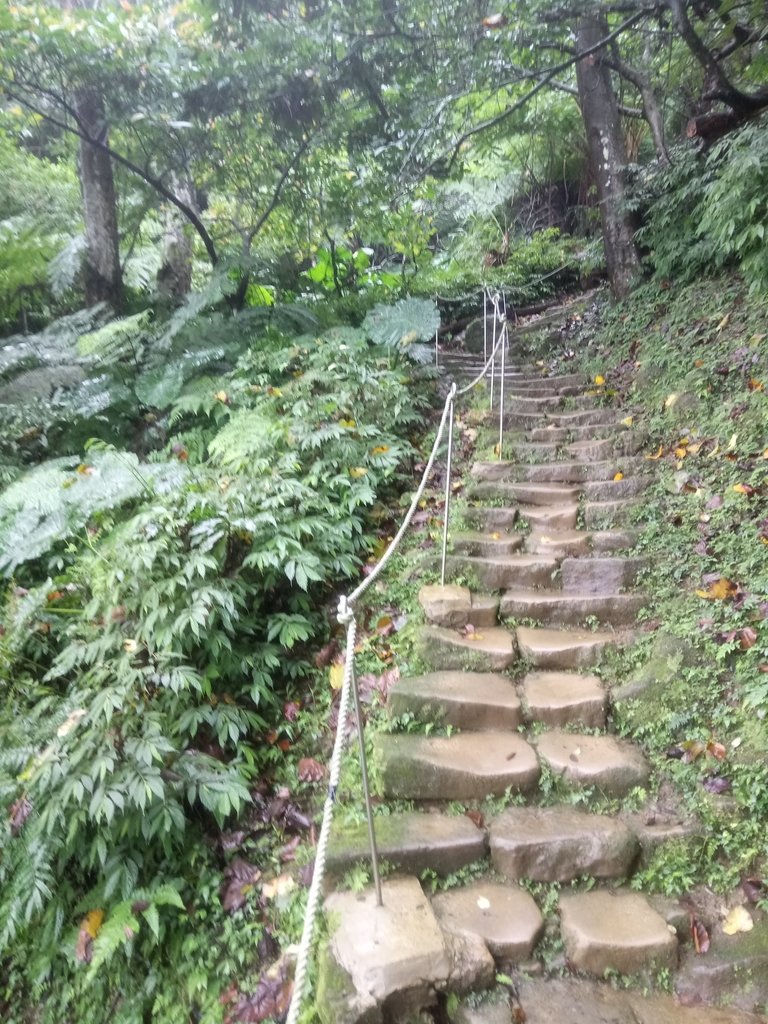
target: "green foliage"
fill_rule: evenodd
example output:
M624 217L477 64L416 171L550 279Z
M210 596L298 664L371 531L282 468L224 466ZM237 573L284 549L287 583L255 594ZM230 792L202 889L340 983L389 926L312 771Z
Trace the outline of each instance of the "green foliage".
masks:
M415 298L400 299L395 305L380 304L369 312L363 324L363 330L373 342L401 352L405 352L416 361L424 363L433 359L433 351L428 346L413 344L418 341L425 342L433 339L440 325L440 317L434 301Z
M754 295L768 290L768 264L765 258L765 240L768 233L768 133L762 123L748 125L721 140L703 157L688 147L675 150L673 166L650 180L650 199L646 225L640 233L643 243L648 246L657 277L690 281L703 272L734 266L740 270Z

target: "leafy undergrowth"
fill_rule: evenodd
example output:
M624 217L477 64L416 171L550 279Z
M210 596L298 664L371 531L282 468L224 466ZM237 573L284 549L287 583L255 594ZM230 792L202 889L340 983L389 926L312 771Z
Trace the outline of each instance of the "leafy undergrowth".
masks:
M701 883L723 893L741 884L749 902L765 902L768 861L765 822L768 818L768 574L768 400L768 301L756 298L739 279L728 277L701 281L683 288L647 286L629 301L578 324L570 343L609 397L620 404L645 436L641 453L656 466L655 483L635 516L643 531L638 550L649 559L641 584L650 597L640 640L605 669L615 686L615 722L621 732L641 742L654 762L657 793L679 792L691 821L699 822L698 837L662 847L636 883L677 897Z
M143 413L157 426L154 450L129 451L101 442L26 468L30 455L8 445L16 479L0 497L1 568L13 574L4 597L0 630L0 799L5 808L0 865L0 1017L14 1024L68 1020L156 1022L261 1020L279 1009L288 989L283 963L274 976L262 973L300 933L314 835L313 810L322 799L333 680L338 677L334 595L378 553L391 527L389 507L410 482L433 394L432 371L417 364L418 325L402 343L402 309L377 317L378 344L364 330L341 326L311 335L268 330L247 338L234 371L192 379ZM369 627L371 656L381 675L393 657L378 649L390 628L379 616Z

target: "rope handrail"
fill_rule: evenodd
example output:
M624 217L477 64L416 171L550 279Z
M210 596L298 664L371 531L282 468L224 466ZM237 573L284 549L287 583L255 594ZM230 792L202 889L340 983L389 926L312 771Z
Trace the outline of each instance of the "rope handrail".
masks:
M503 379L504 353L508 338L506 314L500 310L500 294L489 295L486 290L485 296L493 306L494 326L500 324L501 328L490 355L481 372L467 385L460 389L452 382L444 407L430 455L403 522L382 556L373 569L350 594L340 596L337 620L347 629L343 680L341 690L336 734L329 772L328 788L305 913L302 934L298 950L291 1001L285 1024L297 1024L303 998L314 932L314 925L322 888L328 844L340 773L350 699L354 691L362 780L364 790L374 878L378 905L382 905L381 885L379 875L371 803L369 795L362 719L356 687L354 660L357 626L354 606L382 573L402 542L424 493L436 460L447 424L449 428L448 461L447 465L443 530L441 584L444 583L447 545L454 407L456 398L465 395L483 380L489 369L493 369L499 348L502 356L501 424L503 420Z

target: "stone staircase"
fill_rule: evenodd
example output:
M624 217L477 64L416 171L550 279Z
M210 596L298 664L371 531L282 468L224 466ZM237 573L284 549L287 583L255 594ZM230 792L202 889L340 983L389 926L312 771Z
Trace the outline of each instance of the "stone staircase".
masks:
M466 529L452 531L447 577L473 582L423 586L418 596L426 618L419 637L419 657L431 671L396 682L389 695L389 714L434 727L429 731L375 734L374 751L385 800L414 802L415 809L376 817L379 855L398 872L384 882L384 907L377 908L373 893L336 892L326 900L333 931L324 954L317 1000L324 1022L436 1020L496 1024L518 1021L602 1021L625 1024L648 1020L735 1024L759 1019L743 1012L679 1007L671 997L606 992L606 985L587 981L615 973L647 976L675 970L688 925L679 908L668 913L626 884L639 861L668 834L685 834L637 815L617 815L615 801L647 785L650 768L641 749L609 732L609 695L594 669L608 648L628 642L646 597L636 588L644 560L630 554L637 537L625 518L650 483L650 463L636 455L637 439L576 374L546 377L535 367L511 365L504 385L511 461L475 462L467 486ZM367 834L362 826L335 838L328 862L335 876L368 856ZM446 1016L446 996L493 990L498 969L515 976L515 997L477 1006L462 1002ZM426 871L445 877L481 861L487 866L482 878L429 897L416 877ZM581 980L550 978L536 947L543 934L562 942L561 964L583 975ZM530 891L531 883L567 883L582 882L559 893L556 917L547 920ZM467 358L456 361L467 379L478 366ZM423 1008L437 1004L444 1016L419 1017Z

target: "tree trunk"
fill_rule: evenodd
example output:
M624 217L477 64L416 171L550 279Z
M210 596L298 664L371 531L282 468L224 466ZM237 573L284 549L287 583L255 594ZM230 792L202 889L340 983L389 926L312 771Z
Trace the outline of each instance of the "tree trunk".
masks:
M626 296L640 277L641 267L634 239L634 226L626 204L625 171L627 160L617 103L610 76L610 69L601 59L604 51L600 50L576 63L579 98L587 139L591 166L597 187L608 276L614 294L620 298ZM609 34L605 22L594 16L585 16L578 22L577 43L579 51L588 50Z
M160 295L173 305L178 305L183 301L191 290L192 278L192 247L184 229L185 225L176 207L171 206L165 209L165 220L162 244L162 263L157 276L157 288ZM185 183L174 180L173 185L174 192L190 207L195 206L194 189Z
M101 301L109 302L117 312L122 309L122 278L120 265L116 200L111 158L102 150L82 140L79 149L79 166L87 245L85 291L86 304L92 305ZM82 90L76 94L75 104L78 117L89 136L105 141L107 129L104 106L101 96L92 90Z

